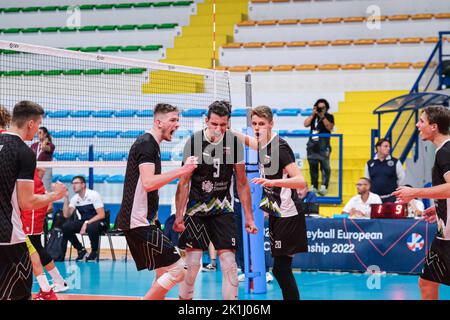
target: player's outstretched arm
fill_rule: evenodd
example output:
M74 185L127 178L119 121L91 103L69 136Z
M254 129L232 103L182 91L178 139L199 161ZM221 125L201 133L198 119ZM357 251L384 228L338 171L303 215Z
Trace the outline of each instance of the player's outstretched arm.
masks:
M236 136L237 136L239 140L247 146L251 148L251 149L258 150L258 143L256 139L256 138L244 134L238 131L234 130L232 130L232 133Z
M173 230L180 233L184 231L185 228L184 223L184 219L183 219L187 203L189 197L190 187L190 183L192 172L188 174L181 177L178 184L176 194L175 200L176 212L176 218L173 226Z
M396 188L398 189L391 194L395 196L402 202L407 203L413 199L417 198L434 199L446 199L450 198L450 172L444 176L446 182L447 183L427 188L416 188L402 187Z
M284 168L287 171L289 178L281 179L275 179L271 180L263 178L257 178L251 179L253 183L268 187L275 187L295 189L302 189L306 187L306 183L304 178L300 170L296 164L293 162L289 164Z
M247 177L245 173L245 164L235 164L236 181L237 191L244 210L245 221L246 231L253 234L257 233L258 230L254 223L254 219L252 211L252 203L250 188Z
M159 174L155 174L155 168L154 164L150 163L142 164L139 168L141 180L143 187L146 192L149 192L160 189L162 187L175 179L183 176L183 175L191 173L197 166L197 157L189 157L185 163L182 167Z
M52 184L52 191L48 193L42 195L34 194L34 181L17 181L17 195L19 206L22 210L31 210L41 208L46 206L53 202L63 198L67 191L65 185L59 182Z

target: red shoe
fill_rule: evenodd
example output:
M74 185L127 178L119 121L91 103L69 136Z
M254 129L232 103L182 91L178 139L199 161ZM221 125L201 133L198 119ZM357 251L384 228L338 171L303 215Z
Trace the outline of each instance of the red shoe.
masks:
M56 295L52 289L48 292L44 292L43 293L42 288L39 293L35 296L34 300L58 300L58 299Z

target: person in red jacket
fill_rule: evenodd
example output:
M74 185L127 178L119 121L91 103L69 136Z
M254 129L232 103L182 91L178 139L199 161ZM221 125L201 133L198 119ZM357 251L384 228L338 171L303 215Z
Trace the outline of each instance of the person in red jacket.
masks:
M43 231L45 217L49 209L49 205L42 208L31 210L22 210L21 218L23 226L23 230L38 254L39 261L32 259L33 265L33 270L41 289L39 297L47 295L52 296L51 292L62 292L67 291L69 287L58 271L53 260L42 245L41 238ZM34 176L34 194L45 194L46 190L41 180L43 175L44 175L45 169L41 168L36 168ZM53 280L54 286L50 287L42 266L47 270ZM48 300L44 298L43 300Z

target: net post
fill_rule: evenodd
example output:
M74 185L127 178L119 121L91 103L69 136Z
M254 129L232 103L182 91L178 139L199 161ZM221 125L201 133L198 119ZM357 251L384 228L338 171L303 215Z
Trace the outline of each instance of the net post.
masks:
M88 183L89 189L93 190L94 186L94 169L93 167L89 167L89 172ZM94 147L91 143L91 145L89 145L89 161L93 162L94 160Z
M264 238L265 231L264 226L264 215L259 206L260 201L262 197L262 190L261 186L249 182L252 198L252 211L254 216L255 224L258 229L258 233L250 236L245 229L245 219L242 219L243 223L242 227L244 247L244 268L246 276L245 279L245 292L249 294L252 287L253 293L257 294L266 293L267 289L266 284L265 272L266 268L265 263ZM251 181L252 178L259 177L258 160L258 152L246 146L245 151L246 171L248 180ZM251 75L247 74L245 77L246 97L247 119L247 128L244 129L244 133L248 135L253 135L251 124L252 92L251 91Z

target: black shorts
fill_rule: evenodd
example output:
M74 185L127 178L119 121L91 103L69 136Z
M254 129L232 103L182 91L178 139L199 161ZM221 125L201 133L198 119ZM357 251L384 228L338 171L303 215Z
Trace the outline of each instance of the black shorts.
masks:
M306 231L306 223L304 214L298 214L294 216L281 218L270 215L269 218L269 236L272 256L280 256L293 255L297 253L308 251L308 247Z
M145 269L152 270L171 265L179 260L180 256L177 250L171 242L156 225L148 225L150 226L140 227L128 230L123 230L131 253L135 261L136 265L138 271Z
M32 266L27 246L24 242L19 244L9 245L0 245L0 300L27 300L31 298L32 280Z
M209 243L212 242L216 250L236 249L237 230L235 218L233 213L201 217L197 216L185 216L184 220L186 229L181 235L178 244L180 248L184 249L188 248L197 249L208 250Z
M423 269L420 277L426 280L444 284L446 285L450 285L450 241L443 240L436 238L432 241L431 247L425 260Z

